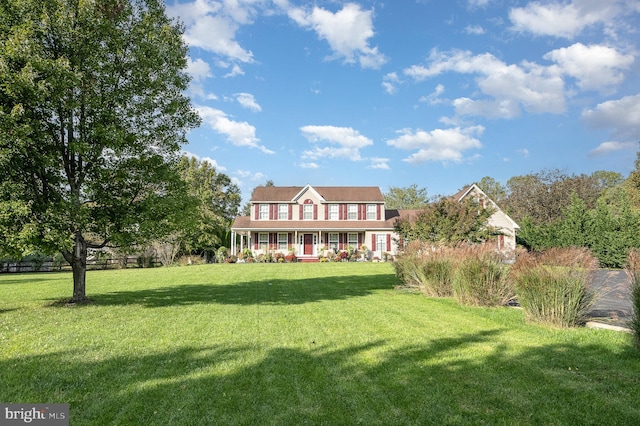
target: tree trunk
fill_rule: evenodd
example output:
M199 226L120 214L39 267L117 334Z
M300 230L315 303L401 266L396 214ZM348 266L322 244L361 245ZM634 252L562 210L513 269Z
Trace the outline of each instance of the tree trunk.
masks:
M74 247L73 252L66 251L62 253L66 259L70 263L73 273L73 281L74 285L73 292L72 303L86 303L88 300L86 296L86 271L87 249L87 244L81 232L77 230L74 237Z

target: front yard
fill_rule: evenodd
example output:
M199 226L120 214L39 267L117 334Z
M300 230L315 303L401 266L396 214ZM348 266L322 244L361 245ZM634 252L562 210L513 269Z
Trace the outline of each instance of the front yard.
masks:
M509 308L467 308L450 299L432 299L419 294L393 289L398 283L391 263L222 264L150 269L95 271L88 274L87 294L94 302L88 306L66 306L55 303L72 294L71 273L0 274L0 401L16 403L70 403L72 425L128 424L135 425L210 424L640 424L640 359L629 334L584 328L563 330L525 324L521 311Z

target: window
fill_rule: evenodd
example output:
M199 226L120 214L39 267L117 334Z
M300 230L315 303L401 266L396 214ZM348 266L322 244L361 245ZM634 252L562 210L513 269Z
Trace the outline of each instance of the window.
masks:
M269 205L267 204L260 204L259 209L259 219L262 220L268 220L269 218Z
M348 245L354 248L355 249L359 249L358 244L358 234L356 233L348 233Z
M303 219L306 220L313 220L313 211L314 205L312 204L305 204L303 207Z
M368 204L366 207L366 219L369 220L376 220L377 218L377 205L373 204Z
M355 204L349 204L348 207L348 219L351 220L357 220L358 216L357 214L357 210L358 206Z
M281 220L288 220L289 216L288 215L288 205L284 204L280 204L278 207L278 219Z
M377 234L376 237L376 250L382 252L386 252L387 250L386 244L387 242L387 234Z
M329 248L336 252L338 251L339 243L339 234L337 233L329 233L329 239L328 244Z
M329 207L329 215L328 220L338 220L339 218L339 214L338 210L339 206L336 204L330 204Z
M268 233L259 233L258 240L258 247L261 249L268 249L269 235Z
M286 233L278 233L278 249L280 250L284 250L284 251L288 250L288 234Z

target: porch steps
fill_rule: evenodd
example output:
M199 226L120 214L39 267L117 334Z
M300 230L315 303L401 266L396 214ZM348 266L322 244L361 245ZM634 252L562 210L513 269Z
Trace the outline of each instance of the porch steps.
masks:
M300 257L302 256L298 257L298 262L305 263L315 263L319 262L319 259L316 257L315 256L311 257Z

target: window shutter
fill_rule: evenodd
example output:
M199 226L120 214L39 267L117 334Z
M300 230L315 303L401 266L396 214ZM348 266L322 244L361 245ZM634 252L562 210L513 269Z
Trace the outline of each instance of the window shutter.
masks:
M288 233L288 237L286 238L288 238L287 242L288 240L288 245L291 246L292 244L292 237L293 239L292 233Z
M372 251L376 251L376 234L372 234L372 242L371 247L372 245Z
M358 245L357 249L359 249L362 245L363 244L362 241L363 235L362 233L358 233Z
M329 205L327 204L325 204L325 210L324 208L325 214L324 212L325 218L325 220L329 220Z
M303 205L299 205L299 220L303 220Z
M391 250L391 235L389 234L387 234L386 239L386 249L389 253Z
M318 214L318 206L319 205L315 204L313 206L313 219L316 220L317 220Z
M377 207L377 220L381 220L381 207L383 206L379 205Z
M258 244L259 246L258 232L254 233L254 249L257 250L259 249Z
M290 203L288 206L288 220L291 220L292 218L292 206Z
M254 220L258 220L259 218L259 206L257 203L255 206L255 211Z
M269 207L269 220L274 220L274 209L275 205L274 204L270 204Z

